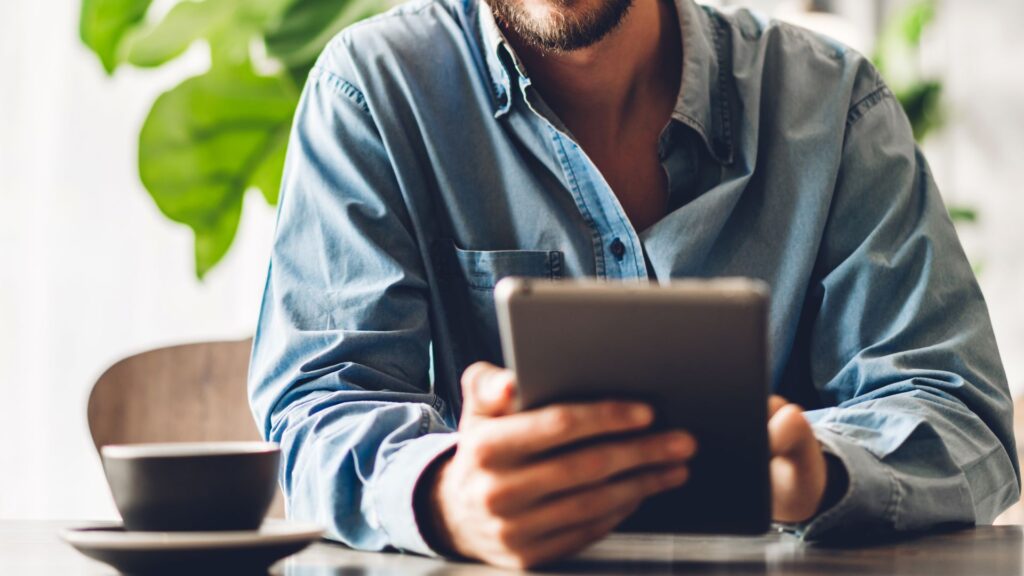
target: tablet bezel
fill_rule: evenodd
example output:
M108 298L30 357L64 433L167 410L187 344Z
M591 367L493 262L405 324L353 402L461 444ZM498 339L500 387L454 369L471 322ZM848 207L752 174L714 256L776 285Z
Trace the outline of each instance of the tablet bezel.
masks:
M494 288L501 342L506 365L518 374L517 408L526 410L553 403L619 398L649 401L658 413L655 429L686 428L695 434L702 449L692 465L691 478L685 487L650 498L620 529L639 532L757 534L769 530L771 517L768 467L767 400L769 392L767 327L768 289L763 282L747 279L682 280L660 285L587 280L556 281L506 277ZM679 385L674 375L686 374L688 385Z

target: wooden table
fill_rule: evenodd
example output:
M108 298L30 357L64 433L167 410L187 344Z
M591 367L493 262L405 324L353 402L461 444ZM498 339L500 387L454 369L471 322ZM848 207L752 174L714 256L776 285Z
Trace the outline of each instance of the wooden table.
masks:
M995 526L931 535L887 545L837 548L804 545L787 535L773 533L759 538L639 536L614 535L580 556L542 573L604 575L683 574L746 575L769 574L824 575L830 574L999 576L1024 574L1024 535L1020 526ZM355 552L335 544L321 543L275 565L271 574L293 576L373 576L508 575L513 572L473 564L448 562L412 556ZM0 576L93 576L116 574L112 569L83 557L60 540L56 532L67 523L23 521L0 521Z

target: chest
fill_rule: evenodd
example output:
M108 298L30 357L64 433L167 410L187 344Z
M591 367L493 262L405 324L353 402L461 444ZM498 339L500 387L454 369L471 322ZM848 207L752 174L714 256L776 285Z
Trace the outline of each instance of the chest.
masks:
M563 112L563 120L579 143L583 153L593 163L637 233L644 231L666 216L669 206L669 176L658 152L658 143L668 132L667 119L671 117L673 100L666 99L663 106L640 107L637 113L624 122L596 121L593 116L582 116L572 111Z
M592 154L591 158L612 190L634 229L638 232L645 230L660 220L667 214L668 198L668 181L666 173L657 155L656 145L650 145L640 148L623 149L618 152L605 152L599 155Z

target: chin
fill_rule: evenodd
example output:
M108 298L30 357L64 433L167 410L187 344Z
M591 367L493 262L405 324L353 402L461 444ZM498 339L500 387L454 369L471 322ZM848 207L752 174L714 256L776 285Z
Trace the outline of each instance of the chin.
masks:
M539 22L543 22L547 19L576 20L585 19L600 11L610 1L606 0L490 0L491 4L500 3L518 5L523 12Z
M498 20L528 42L545 49L567 51L586 47L602 39L619 24L633 4L633 0L487 0Z

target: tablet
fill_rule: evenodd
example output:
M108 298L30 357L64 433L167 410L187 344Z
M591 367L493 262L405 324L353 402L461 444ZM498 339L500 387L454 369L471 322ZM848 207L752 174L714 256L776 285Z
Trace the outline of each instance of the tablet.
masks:
M762 282L744 279L678 281L666 285L614 283L594 280L557 282L506 277L494 289L505 365L517 374L519 409L526 410L554 403L618 399L646 401L655 408L655 429L686 429L697 438L700 450L691 465L689 481L683 487L649 498L618 530L632 532L758 534L769 529L771 516L767 427L768 367L767 321L768 289Z

